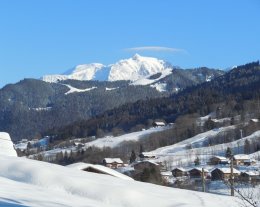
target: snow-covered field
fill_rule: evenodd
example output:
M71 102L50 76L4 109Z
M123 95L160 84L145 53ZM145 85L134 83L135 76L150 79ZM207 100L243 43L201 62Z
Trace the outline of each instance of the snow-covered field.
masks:
M193 163L197 156L202 162L207 162L212 155L218 155L222 156L225 155L226 150L229 146L231 148L234 154L241 154L241 150L243 152L245 140L252 141L260 139L260 130L255 132L248 136L238 140L228 143L205 147L200 147L204 141L213 136L213 137L222 132L228 130L232 129L233 126L225 127L215 130L211 130L207 132L199 134L191 138L179 143L165 147L159 148L150 152L157 155L157 161L163 161L170 162L172 166L188 166ZM254 153L250 158L258 158L260 154Z
M131 133L115 137L110 136L108 137L102 138L86 143L85 146L87 148L93 146L100 148L107 147L113 148L118 146L124 142L129 141L138 141L143 138L147 135L164 130L169 129L169 126L164 126L166 127L156 127L141 131Z
M159 154L163 155L173 153L180 151L186 150L189 148L198 148L203 147L204 142L208 140L208 139L216 136L224 132L235 129L235 126L230 126L226 127L222 127L218 129L215 129L202 133L173 145L168 146L156 149L157 150L152 151L152 153Z
M0 156L0 182L1 186L0 191L0 206L38 206L45 207L76 206L74 207L86 206L127 207L149 206L150 207L154 206L158 207L169 206L182 206L199 207L204 206L213 207L226 206L233 207L238 206L236 198L232 197L197 192L171 188L133 181L124 180L106 175L84 172L77 169L72 169L65 167L43 162L21 158L4 156Z

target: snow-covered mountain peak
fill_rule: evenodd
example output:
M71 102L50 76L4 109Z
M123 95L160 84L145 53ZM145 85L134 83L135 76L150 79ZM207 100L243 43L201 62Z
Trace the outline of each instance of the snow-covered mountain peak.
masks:
M147 77L157 73L160 73L167 69L172 67L164 61L156 58L150 57L146 57L136 54L134 56L128 59L124 59L120 60L114 64L106 66L102 64L98 63L85 64L79 65L63 74L64 75L45 75L42 79L47 82L56 82L60 80L72 79L81 80L92 80L109 81L126 80L135 81L139 79Z
M138 60L142 57L140 55L136 53L132 58L134 60Z
M110 73L108 79L109 81L122 80L128 80L135 81L142 78L164 71L167 67L165 63L165 61L157 59L158 58L148 57L144 57L137 54L136 54L131 58L122 60L114 64L111 68Z

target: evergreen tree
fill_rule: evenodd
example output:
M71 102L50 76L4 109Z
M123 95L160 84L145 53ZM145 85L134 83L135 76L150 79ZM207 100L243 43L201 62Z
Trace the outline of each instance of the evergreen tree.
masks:
M226 151L226 155L224 155L228 158L231 158L232 154L232 151L230 147L228 147Z
M197 157L194 161L195 166L197 166L201 164L199 157L197 155Z
M248 139L246 139L244 145L244 153L246 154L250 154L251 152L250 147L250 143Z
M133 149L130 157L130 163L133 163L136 159L136 155L134 150Z

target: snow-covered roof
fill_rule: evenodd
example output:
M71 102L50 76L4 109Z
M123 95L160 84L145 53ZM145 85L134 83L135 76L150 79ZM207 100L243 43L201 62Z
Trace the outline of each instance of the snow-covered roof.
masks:
M143 161L138 161L131 164L133 166L134 166L141 163L147 163L147 162L155 165L158 166L159 164L153 161L149 160L145 160Z
M68 165L65 167L74 168L80 170L84 170L88 168L91 168L101 172L102 173L106 174L119 178L126 180L133 180L132 178L116 171L107 167L101 165L97 165L86 163L78 162L80 163L76 163L69 165Z
M201 172L202 172L202 170L203 168L197 167L190 169L189 171L193 170L197 170ZM210 172L208 170L204 168L204 171L205 172Z
M13 156L17 157L17 154L14 148L13 142L12 142L9 134L5 132L0 132L0 155Z
M104 160L107 164L117 162L115 163L123 164L123 161L119 158L104 158Z
M172 171L175 170L179 170L184 172L188 171L187 170L181 167L177 167L177 168L172 169Z
M259 176L260 175L259 171L245 171L247 172L243 172L243 174L246 174L250 176Z
M222 173L226 174L230 174L231 173L231 169L229 168L214 168L211 172L217 169L219 169ZM233 168L233 173L238 174L240 174L240 171L236 170L238 169Z
M229 160L225 157L221 156L214 156L211 158L216 158L221 160L223 161L227 161Z
M234 159L237 160L250 160L250 159L249 155L243 154L236 154L238 155L234 155Z
M159 126L164 126L166 124L164 122L160 122L158 121L153 123Z
M156 153L148 152L142 152L141 154L146 157L156 157Z
M258 123L259 121L259 119L251 119L252 122Z

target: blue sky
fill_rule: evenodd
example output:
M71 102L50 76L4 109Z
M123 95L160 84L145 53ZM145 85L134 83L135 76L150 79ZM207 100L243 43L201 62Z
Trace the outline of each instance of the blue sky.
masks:
M141 55L152 56L164 59L176 65L186 68L204 66L219 68L225 68L230 66L242 64L260 59L260 0L254 0L133 0L32 0L0 0L0 68L1 72L0 87L8 83L14 83L24 78L38 78L46 74L54 74L61 73L79 64L95 62L106 64L113 63L123 58L128 58L137 53Z

